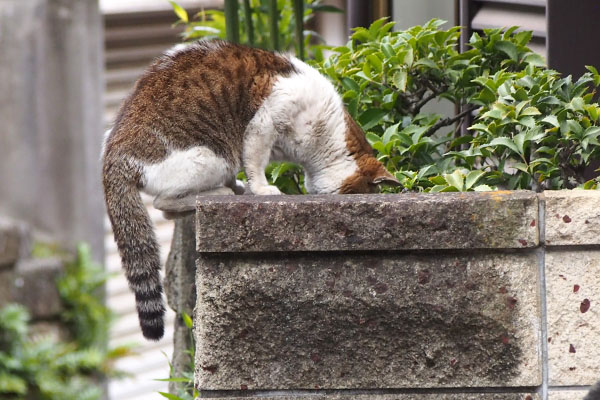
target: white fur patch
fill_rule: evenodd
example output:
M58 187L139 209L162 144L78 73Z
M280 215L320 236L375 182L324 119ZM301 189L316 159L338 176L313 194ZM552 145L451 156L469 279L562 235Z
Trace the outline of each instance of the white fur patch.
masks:
M273 155L301 164L305 168L306 188L309 193L334 193L339 190L344 180L353 174L358 170L358 166L346 147L346 124L343 104L339 95L331 83L317 71L298 59L291 57L291 61L298 72L278 78L271 93L257 113L258 117L263 109L270 115L269 121L277 130L277 138L274 145ZM268 132L273 129L265 126L257 131Z
M166 197L174 197L192 192L201 192L222 186L232 179L234 172L225 159L216 155L212 150L203 146L198 146L185 150L174 150L161 162L154 164L147 164L143 166L143 181L145 185L142 190L151 195L160 195Z
M164 52L164 56L165 55L169 57L172 57L176 55L181 52L185 51L189 46L190 45L185 43L181 43L173 46L169 49Z
M112 126L111 128L106 130L104 133L102 142L101 147L101 160L104 156L105 151L106 147L106 144L110 135L112 131Z

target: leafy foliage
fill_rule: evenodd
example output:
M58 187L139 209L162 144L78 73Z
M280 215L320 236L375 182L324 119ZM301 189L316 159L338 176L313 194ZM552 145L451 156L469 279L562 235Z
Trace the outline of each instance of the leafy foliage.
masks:
M469 49L462 53L457 51L461 27L441 29L445 22L435 19L404 31L393 31L394 23L381 18L368 28L357 28L346 45L330 49L334 54L324 60L321 46L313 47L311 54L317 59L312 63L337 86L350 113L365 130L378 158L403 183L401 188L385 188L386 191L408 190L425 191L489 190L497 188L542 190L578 187L599 188L597 180L585 182L584 171L591 161L598 159L599 109L592 90L600 84L600 76L594 67L576 81L546 68L544 59L526 47L533 34L516 28L484 30L483 36L474 32L469 41ZM253 0L248 3L252 13L239 12L243 43L248 41L246 18L250 15L255 28L252 40L260 47L269 48L267 0ZM291 164L276 164L269 167L267 175L284 193L297 194L304 193L301 167ZM225 19L221 11L207 11L199 15L200 21L187 22L186 39L210 36L224 37ZM294 25L292 1L278 0L278 8L281 12L280 33L284 49L292 48ZM455 104L456 115L438 115L427 111L429 103L442 100ZM330 11L317 0L307 0L304 21L308 20L316 9ZM460 175L464 184L457 183Z
M238 17L240 28L240 42L266 49L272 49L274 41L271 37L271 22L269 16L269 7L271 0L248 0L248 9L239 6ZM185 30L183 34L184 40L191 41L203 38L219 38L224 39L226 35L226 22L224 10L204 10L190 19L186 11L171 0L174 10L179 19L177 23L185 24ZM293 2L289 0L277 0L278 50L289 51L293 50L295 46L295 33L297 23L294 17L294 11ZM335 7L322 4L323 0L305 0L303 21L305 25L313 18L316 12L341 12ZM313 40L321 40L321 35L311 30L304 30L303 34L306 48L316 50L311 44Z
M99 399L102 393L100 388L94 384L94 374L101 369L104 357L101 350L94 348L78 349L74 343L57 343L49 338L33 339L28 338L28 327L29 315L26 309L19 305L6 305L0 312L0 397L8 399L23 399L27 397L39 399Z
M64 305L62 316L63 321L71 332L72 336L81 347L88 347L94 344L106 343L108 333L107 328L110 324L112 317L111 311L105 306L102 300L102 289L110 275L92 261L90 250L87 245L80 245L77 249L75 259L66 264L64 274L56 283Z
M600 85L600 77L593 67L576 82L545 67L544 59L527 48L532 32L518 31L517 27L485 30L483 35L474 33L469 42L470 49L462 53L456 51L461 28L440 29L445 21L437 20L402 31L392 32L394 23L381 18L368 28L357 28L347 45L331 49L335 53L328 59L318 59L314 65L330 78L338 88L349 111L365 130L378 158L402 183L404 189L426 191L489 190L495 187L542 190L574 187L584 183L583 171L590 161L598 158L599 107L590 88ZM441 98L454 104L458 112L451 117L424 112L426 104ZM469 122L468 117L474 118L465 136L460 128Z
M99 383L102 376L119 374L113 367L113 360L132 353L127 346L106 350L106 341L111 314L103 304L98 290L107 277L101 268L92 263L88 247L80 244L74 260L67 264L64 274L57 283L65 311L60 318L69 332L71 340L61 341L48 336L31 336L29 326L29 312L21 305L9 304L0 310L0 397L13 400L31 398L46 400L94 400L102 397L102 391ZM53 255L51 247L37 244L36 248L38 257ZM60 254L64 254L61 250L56 250Z

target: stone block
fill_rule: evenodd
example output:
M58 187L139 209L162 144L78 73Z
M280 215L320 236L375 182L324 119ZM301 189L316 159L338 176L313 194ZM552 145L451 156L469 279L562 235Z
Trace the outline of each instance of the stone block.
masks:
M47 259L31 259L20 261L14 271L6 271L0 274L0 306L7 303L14 302L24 305L28 309L32 319L47 319L56 316L62 309L62 303L56 285L56 280L63 271L63 262L59 259L49 258Z
M69 339L69 333L66 327L58 322L47 321L33 322L29 327L29 336L34 340L39 340L43 338L47 338L56 343L63 342Z
M600 192L584 190L560 190L558 191L545 191L543 196L546 204L545 241L547 245L583 245L600 244L600 206Z
M8 303L12 302L12 294L13 290L12 289L14 281L15 273L14 269L3 269L5 270L0 269L0 307Z
M197 205L197 250L203 252L315 251L434 249L521 248L538 246L538 201L535 193L526 191L512 192L465 193L376 195L266 196L213 196L199 197Z
M578 390L549 390L548 395L548 400L582 400L588 393L588 391ZM591 400L593 399L588 399Z
M173 355L171 361L171 376L179 377L191 372L193 359L189 351L192 346L192 340L189 329L184 322L182 313L192 316L196 299L195 278L195 263L196 257L195 246L194 217L190 215L184 218L179 218L175 222L170 251L165 267L166 272L164 282L164 286L168 304L176 313L173 338ZM169 393L176 393L188 384L179 382L169 382Z
M595 383L600 375L600 294L600 251L585 250L565 251L549 250L546 255L547 317L548 329L549 385L590 385Z
M540 320L537 255L532 251L505 253L489 252L416 254L399 252L339 253L201 254L197 263L195 325L196 351L196 386L203 390L345 389L518 386L531 387L541 384L540 349Z
M260 395L261 396L239 397L216 397L215 400L279 400L539 400L540 398L537 394L531 393L447 393L425 394L410 394L405 394L323 394L297 395L271 397Z
M31 252L31 233L29 228L26 224L5 219L0 218L0 269L12 268L19 259L29 257Z

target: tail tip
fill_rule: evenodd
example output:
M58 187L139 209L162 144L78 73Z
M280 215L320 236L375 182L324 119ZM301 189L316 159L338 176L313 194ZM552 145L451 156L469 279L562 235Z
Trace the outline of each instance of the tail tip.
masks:
M160 323L156 323L151 325L145 324L141 324L141 327L143 335L146 339L154 341L159 341L164 335L164 324L161 320Z

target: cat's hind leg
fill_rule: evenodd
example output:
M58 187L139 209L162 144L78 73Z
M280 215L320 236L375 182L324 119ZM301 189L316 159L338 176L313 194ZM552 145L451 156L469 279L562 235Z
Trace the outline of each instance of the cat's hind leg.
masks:
M234 168L224 159L205 146L196 146L189 149L172 151L166 158L156 163L145 165L143 169L143 178L144 186L140 189L149 194L155 196L154 207L165 212L165 216L170 219L186 215L195 211L195 197L200 194L233 194L232 190L224 186L234 177Z

